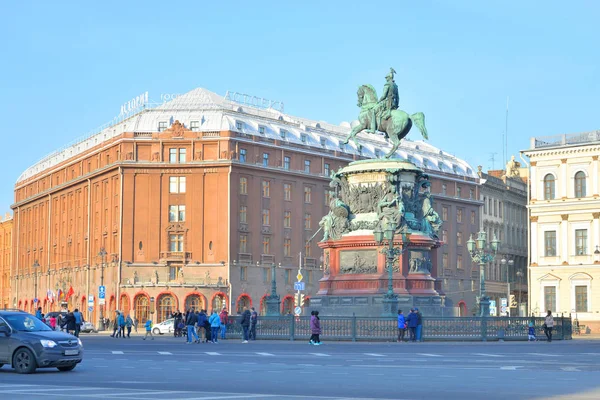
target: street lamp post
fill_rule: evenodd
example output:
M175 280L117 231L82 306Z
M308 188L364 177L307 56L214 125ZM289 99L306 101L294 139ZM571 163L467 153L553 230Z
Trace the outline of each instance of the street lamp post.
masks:
M265 300L267 311L267 316L280 316L280 297L277 293L276 276L276 267L275 263L272 263L271 268L271 295L267 296Z
M101 272L101 285L99 286L104 286L104 274L105 262L107 254L107 253L104 247L102 247L99 252L98 256L101 257L101 266L100 264ZM100 304L101 299L98 299L99 303L99 324L98 322L99 329L103 330L105 329L104 322L104 309L105 305L104 304Z
M480 307L480 315L483 317L489 317L490 298L486 295L485 282L485 265L494 260L500 241L494 236L493 240L489 243L491 248L487 249L487 235L485 231L480 231L477 235L477 241L473 240L472 235L467 242L467 248L473 261L474 262L479 264L480 268L480 299L479 303Z
M39 299L38 301L37 283L38 273L37 271L40 266L37 260L36 259L33 265L34 273L34 299L36 310Z
M519 281L518 299L517 310L518 308L518 313L519 317L521 313L520 305L521 307L521 303L522 283L522 279L524 274L523 274L522 270L519 269L516 273L516 275Z
M408 242L408 236L406 233L402 233L402 248L394 248L393 244L395 229L392 224L388 224L384 232L377 228L373 231L376 244L382 244L387 241L388 246L381 249L381 253L386 255L386 266L388 273L388 288L387 292L384 296L383 303L384 308L382 316L391 317L396 315L398 311L398 298L393 289L393 278L394 260L396 256L401 254L404 252Z
M510 276L510 268L514 265L514 261L511 259L508 260L508 262L505 258L501 258L501 263L506 270L507 295L507 316L510 316L510 293L511 295L510 282L509 278Z

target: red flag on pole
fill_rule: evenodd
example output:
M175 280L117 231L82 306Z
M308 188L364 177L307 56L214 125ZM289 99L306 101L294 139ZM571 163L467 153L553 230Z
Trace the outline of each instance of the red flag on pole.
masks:
M66 295L66 296L65 300L68 301L71 296L75 294L73 287L71 286L68 291Z

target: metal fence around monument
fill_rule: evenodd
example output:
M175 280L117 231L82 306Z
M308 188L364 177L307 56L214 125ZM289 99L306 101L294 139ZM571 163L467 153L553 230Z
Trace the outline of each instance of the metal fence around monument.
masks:
M489 341L504 340L523 341L528 339L528 332L529 324L533 322L538 340L546 340L543 328L545 318L539 317L423 317L422 336L423 341ZM398 336L397 319L381 317L334 317L325 316L320 317L322 331L321 338L325 340L348 341L396 341ZM286 316L260 316L257 324L256 331L257 339L302 340L308 341L311 335L310 322L310 317L304 317ZM553 339L560 340L567 340L572 339L572 323L571 316L560 315L554 318ZM239 322L240 316L232 316L227 327L227 338L242 338L242 328ZM410 337L406 330L405 341Z

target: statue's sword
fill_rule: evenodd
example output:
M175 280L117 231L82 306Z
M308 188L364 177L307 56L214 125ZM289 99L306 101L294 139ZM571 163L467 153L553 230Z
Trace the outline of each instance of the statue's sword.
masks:
M309 242L311 242L315 237L323 228L324 227L320 227L315 233L308 241Z

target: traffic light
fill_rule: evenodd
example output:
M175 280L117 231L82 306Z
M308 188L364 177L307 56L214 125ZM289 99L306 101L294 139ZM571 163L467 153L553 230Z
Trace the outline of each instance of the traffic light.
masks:
M302 293L296 293L295 300L295 306L303 306L305 295Z

